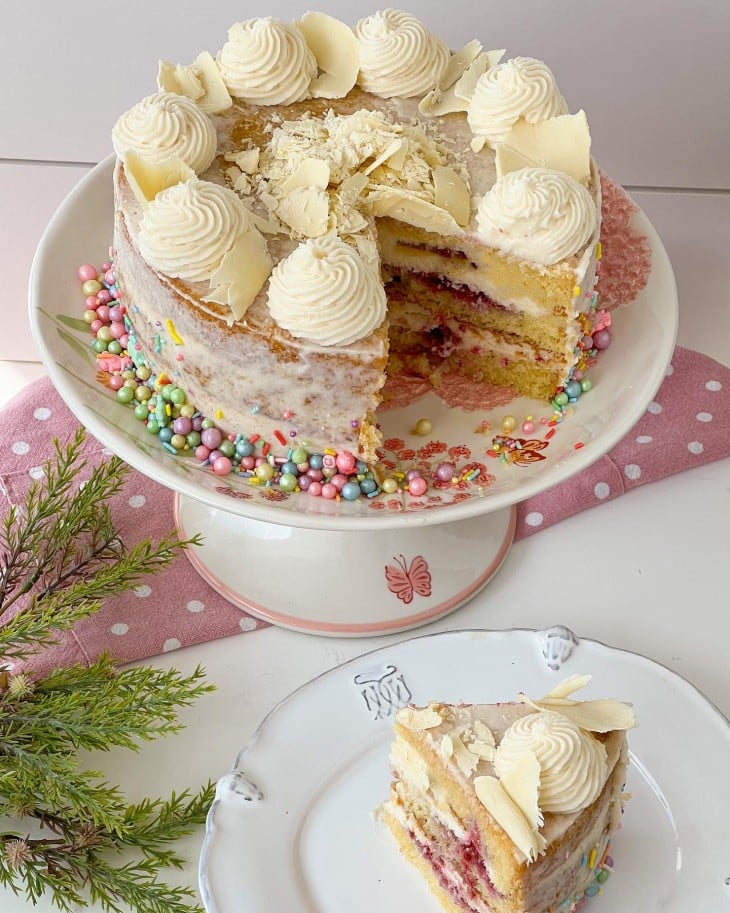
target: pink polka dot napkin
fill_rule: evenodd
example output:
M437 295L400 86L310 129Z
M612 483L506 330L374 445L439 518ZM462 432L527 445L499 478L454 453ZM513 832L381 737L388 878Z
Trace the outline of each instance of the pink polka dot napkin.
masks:
M181 555L170 567L152 575L133 591L122 596L109 599L99 613L81 622L57 644L28 662L38 671L78 662L87 664L105 650L123 663L191 645L268 626L235 607L218 594L195 572L185 556ZM8 505L21 503L33 479L42 477L42 464L50 457L53 437L64 443L75 434L78 423L47 378L24 389L3 411L3 444L0 450L0 517L4 514ZM112 516L122 539L128 546L143 538L160 539L174 531L173 493L137 471L131 471L121 491L111 500ZM82 482L93 466L108 458L109 452L88 435L84 453L88 468L78 479Z
M612 499L639 486L730 455L730 369L707 356L677 346L663 384L641 420L611 451L585 470L567 481L518 505L516 539L523 538L582 510Z
M524 538L575 513L613 499L638 486L730 455L730 369L699 353L677 347L666 379L641 421L612 451L581 473L519 505L516 538ZM39 671L74 662L88 663L106 650L122 663L267 626L227 602L201 579L183 555L169 568L151 577L130 593L108 600L98 614L78 624L61 642L33 659L30 664ZM4 445L0 451L0 516L10 504L21 503L33 479L40 476L41 466L51 453L51 439L69 440L78 424L50 383L46 379L23 390L2 412ZM112 501L113 518L123 539L128 545L143 537L162 538L174 529L172 492L136 471L131 471L121 492ZM87 439L85 454L90 467L109 455L93 438Z

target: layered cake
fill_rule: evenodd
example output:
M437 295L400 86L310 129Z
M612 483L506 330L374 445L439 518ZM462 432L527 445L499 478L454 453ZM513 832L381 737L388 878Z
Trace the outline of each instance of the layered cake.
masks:
M269 442L273 452L284 456L292 446L351 453L360 460L375 463L380 439L376 414L387 375L395 372L427 377L435 384L454 373L547 401L559 394L573 401L580 395L583 373L598 350L591 333L596 324L595 262L600 253L600 188L584 112L570 114L550 69L539 60L487 50L476 40L453 52L413 15L385 9L350 27L322 13L307 13L298 23L262 18L236 23L216 57L203 52L192 65L160 64L157 91L123 114L114 126L115 170L114 271L133 361L151 374L159 389L172 382L225 431Z
M609 842L621 819L628 754L625 731L637 724L630 706L614 700L576 701L570 696L589 681L588 677L572 677L537 702L521 695L521 702L480 705L432 703L422 708L411 706L397 712L391 756L392 782L390 796L378 811L400 845L404 857L417 867L444 908L452 913L571 913L584 896L598 893L610 867Z

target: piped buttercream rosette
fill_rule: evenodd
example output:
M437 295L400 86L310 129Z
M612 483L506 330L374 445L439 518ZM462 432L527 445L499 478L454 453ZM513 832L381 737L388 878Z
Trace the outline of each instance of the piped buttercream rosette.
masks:
M590 806L600 794L608 776L606 747L592 734L629 729L637 725L631 706L616 700L574 701L569 696L590 682L590 676L572 676L537 702L520 694L520 698L536 711L516 720L504 734L494 754L493 763L496 776L480 776L473 779L476 796L530 862L544 850L545 841L540 832L544 813L575 814Z
M150 266L167 276L194 282L210 282L212 292L202 299L230 306L235 318L239 320L253 301L271 272L272 263L265 240L255 226L250 213L236 193L214 183L193 178L162 189L148 205L140 222L138 239L140 252Z
M552 265L578 252L587 244L595 229L597 217L596 205L589 191L576 180L563 172L542 168L524 168L509 173L498 179L482 199L477 212L477 227L479 236L488 244L504 252L544 266Z
M307 339L321 346L348 345L367 336L381 324L386 315L386 297L381 281L374 268L365 261L355 249L333 233L303 242L274 268L269 282L268 299L269 310L274 320L294 337Z
M515 57L489 68L478 79L468 107L467 118L475 138L473 145L476 151L485 143L494 146L502 141L520 117L530 123L567 113L567 106L558 88L554 75L543 61L528 57Z
M439 38L432 33L415 17L403 11L386 9L360 20L354 30L359 43L360 69L357 82L364 90L383 97L411 97L425 93L438 84L449 62L450 54L448 46Z
M169 92L159 92L146 97L119 117L112 130L112 142L117 156L124 162L130 149L148 162L160 163L172 156L176 156L199 175L209 167L216 154L217 138L215 129L209 117L190 98Z
M228 39L218 55L218 64L223 80L231 95L249 103L259 105L286 105L308 98L310 84L317 74L317 63L301 32L294 26L271 17L249 19L235 24L228 30Z

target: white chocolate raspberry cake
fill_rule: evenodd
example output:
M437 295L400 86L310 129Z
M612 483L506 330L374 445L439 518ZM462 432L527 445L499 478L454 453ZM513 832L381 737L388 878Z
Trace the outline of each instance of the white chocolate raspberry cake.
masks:
M282 454L294 444L350 452L374 463L380 441L376 414L388 372L417 374L437 384L445 373L457 373L546 401L562 390L579 397L581 375L596 353L590 334L597 314L594 283L600 224L600 189L584 112L570 115L549 68L539 60L486 51L477 40L454 53L411 14L386 9L360 21L353 29L322 13L308 13L296 24L266 17L234 24L217 57L202 53L191 66L160 64L158 91L121 116L112 132L116 152L114 260L134 361L185 390L188 400L230 432L267 439Z
M572 677L539 701L482 705L432 703L423 708L409 707L397 712L391 758L393 778L390 796L378 812L399 843L404 857L421 871L433 893L450 913L571 913L584 896L598 893L610 867L609 842L621 819L628 754L625 730L637 724L630 706L613 700L575 701L569 696L588 681L587 677Z

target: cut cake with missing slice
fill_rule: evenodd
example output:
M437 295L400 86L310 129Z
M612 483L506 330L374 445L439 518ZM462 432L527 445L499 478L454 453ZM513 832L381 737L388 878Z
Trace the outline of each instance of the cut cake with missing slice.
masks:
M418 868L445 909L454 913L571 913L585 895L597 894L608 873L609 842L621 819L628 754L625 730L637 724L631 707L615 700L573 701L569 696L589 679L574 676L541 700L479 705L432 703L422 708L408 706L396 714L391 759L393 779L389 798L378 811L396 838L405 857Z

